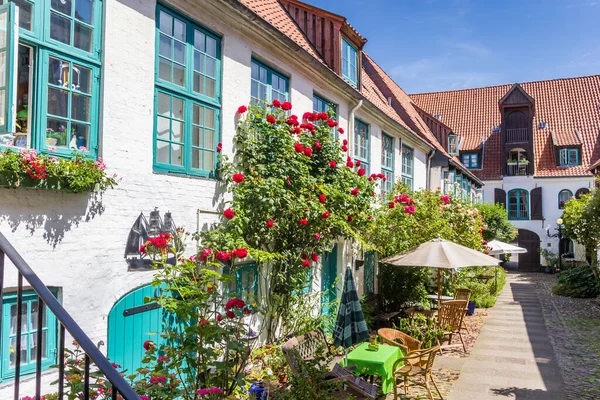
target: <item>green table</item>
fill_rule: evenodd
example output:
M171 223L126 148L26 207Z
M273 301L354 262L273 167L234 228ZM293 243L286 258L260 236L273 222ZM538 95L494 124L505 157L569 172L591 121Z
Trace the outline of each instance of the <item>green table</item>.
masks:
M348 355L348 365L357 365L358 369L354 372L358 374L375 375L382 377L382 391L386 394L391 393L395 384L393 366L397 359L403 357L400 347L380 344L378 351L372 351L368 350L369 343L365 342L352 351Z

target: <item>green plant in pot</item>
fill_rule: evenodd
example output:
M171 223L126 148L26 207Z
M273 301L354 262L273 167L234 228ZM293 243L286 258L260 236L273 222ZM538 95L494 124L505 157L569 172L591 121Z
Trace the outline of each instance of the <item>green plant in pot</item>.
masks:
M27 132L28 118L28 107L26 104L21 110L17 112L16 117L16 125L20 132Z

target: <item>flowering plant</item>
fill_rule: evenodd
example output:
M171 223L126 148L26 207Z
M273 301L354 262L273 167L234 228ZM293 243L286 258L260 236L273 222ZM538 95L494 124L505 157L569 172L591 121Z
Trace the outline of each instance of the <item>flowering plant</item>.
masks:
M73 150L72 159L52 157L45 154L38 154L35 149L22 149L18 152L11 149L7 149L0 152L0 186L19 187L32 187L50 189L61 189L72 192L83 192L97 190L103 190L114 187L117 183L116 175L109 175L106 171L106 165L100 157L97 161L86 158L82 151Z

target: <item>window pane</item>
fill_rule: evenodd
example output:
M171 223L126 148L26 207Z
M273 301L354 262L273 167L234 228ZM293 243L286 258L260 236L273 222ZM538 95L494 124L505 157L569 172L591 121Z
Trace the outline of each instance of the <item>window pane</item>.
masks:
M10 357L9 366L14 369L16 361L16 338L12 337L10 340L10 348L9 346ZM27 336L21 336L21 359L20 364L22 365L27 364Z
M37 357L37 333L35 334L30 334L29 336L29 340L31 344L30 353L30 363L32 363L36 361ZM41 348L42 359L46 359L46 352L47 336L47 332L45 329L42 333L42 350Z
M192 168L199 169L200 167L200 163L201 151L198 149L192 149Z
M51 0L51 8L62 13L67 15L71 15L72 4L72 0Z
M173 24L173 20L171 16L163 11L160 11L159 22L159 30L171 36L173 35L173 30L172 28Z
M172 123L171 128L171 135L172 133L171 140L174 142L182 143L183 141L183 123L179 121L172 120L171 123Z
M215 132L211 130L205 129L204 132L204 138L203 147L206 149L214 149L215 145L214 140Z
M0 86L6 86L6 51L0 51Z
M77 120L79 121L90 122L90 102L91 98L83 95L73 94L72 97L72 104L71 119Z
M204 52L206 51L205 40L205 34L197 30L194 30L194 47L198 50Z
M51 118L47 118L46 141L46 145L53 147L66 147L69 145L71 138L69 134L67 121Z
M158 141L157 142L157 162L162 163L169 164L170 160L169 157L169 153L170 147L168 142Z
M160 34L159 39L159 54L164 57L168 58L172 58L172 56L173 40L167 36L163 34Z
M207 171L210 171L214 169L214 153L209 151L203 151L203 169Z
M8 28L7 13L3 13L1 14L0 15L0 48L4 48L6 47L7 39L7 30Z
M175 84L183 87L185 84L185 67L181 66L177 64L173 64L173 83Z
M71 22L69 19L59 15L55 13L51 13L50 28L50 35L52 39L56 40L69 45L70 44L71 28Z
M160 115L168 117L170 116L170 96L167 95L161 92L158 92L157 97L157 102L158 108L157 113Z
M93 15L93 0L76 0L75 5L75 18L89 25L92 25Z
M173 118L183 120L184 118L184 100L173 96L172 101L172 114Z
M11 0L15 5L19 7L19 27L27 30L31 31L32 21L32 4L25 0Z
M70 145L70 148L82 148L88 149L89 139L90 126L86 124L78 123L72 123L72 133Z
M183 43L175 41L173 45L174 45L174 52L173 57L174 61L179 62L177 63L184 64L185 62L185 46Z
M174 19L173 34L173 36L177 39L181 41L185 41L186 39L186 27L185 23L177 19Z
M171 147L172 152L171 155L171 164L180 166L183 165L183 147L179 145L175 144L174 143Z
M205 85L204 84L205 80L203 75L200 74L195 72L194 75L194 88L193 90L198 93L204 93L205 89Z
M48 107L47 109L48 113L55 116L68 117L68 92L65 90L49 87L48 90Z
M205 78L205 94L206 96L214 98L216 95L216 81L212 79L208 78Z
M91 94L91 71L89 68L83 67L79 65L73 65L73 80L74 85L73 89L84 93Z
M206 39L206 53L212 57L216 57L217 53L217 44L215 39L211 37L207 36Z
M216 77L216 60L207 57L205 61L205 74L208 76L213 78Z
M213 109L209 108L205 108L205 124L204 126L208 128L215 128L215 112Z
M171 64L173 63L167 61L163 59L160 59L159 64L159 78L165 81L171 81L172 68Z
M69 82L69 70L70 64L61 60L51 57L50 56L48 66L48 83L58 86L68 86Z
M201 146L202 142L202 129L196 126L192 127L192 146L198 147Z
M74 30L74 45L75 47L85 51L90 52L92 43L92 29L88 27L76 22Z
M170 140L170 119L164 118L159 116L157 119L157 136L159 139L166 140Z

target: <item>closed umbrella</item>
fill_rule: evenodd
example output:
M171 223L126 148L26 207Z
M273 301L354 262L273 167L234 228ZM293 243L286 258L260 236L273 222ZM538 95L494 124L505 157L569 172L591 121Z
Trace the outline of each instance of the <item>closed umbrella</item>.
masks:
M383 259L381 262L397 266L416 266L437 268L438 282L438 306L441 302L441 269L456 269L464 267L485 266L497 266L501 260L489 256L479 251L471 249L453 242L438 238L424 243L420 245L394 256Z
M363 342L369 338L369 331L363 314L351 269L348 267L345 273L345 277L338 314L333 334L335 347L342 346L346 349L346 365L347 363L347 349L356 344Z
M507 254L518 254L527 253L527 249L496 240L488 242L487 246L491 249L489 253L490 255Z

